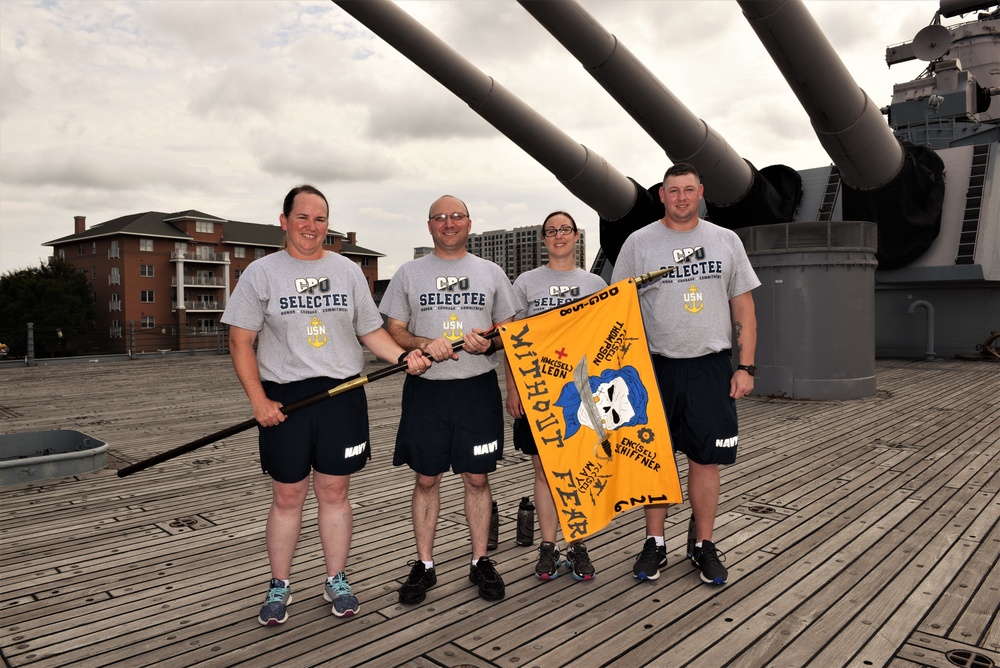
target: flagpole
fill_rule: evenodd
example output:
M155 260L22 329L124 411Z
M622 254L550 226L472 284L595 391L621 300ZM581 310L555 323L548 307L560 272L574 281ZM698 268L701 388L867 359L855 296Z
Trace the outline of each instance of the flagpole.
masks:
M252 418L125 467L117 471L117 476L122 478L190 452L222 439L245 431L258 424L255 418ZM287 415L321 401L357 388L407 369L408 363L403 361L340 384L328 390L310 396L281 408L281 412ZM498 336L498 328L495 326L479 336L489 339ZM458 341L452 344L452 351L456 352L462 348L464 341Z
M665 268L645 273L633 279L638 286L657 279L672 272L674 268Z

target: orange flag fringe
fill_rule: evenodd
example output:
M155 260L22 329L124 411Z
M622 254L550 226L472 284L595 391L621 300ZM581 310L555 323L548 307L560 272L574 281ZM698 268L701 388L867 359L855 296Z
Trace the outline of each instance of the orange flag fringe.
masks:
M646 340L635 281L630 277L586 298L542 314L501 326L500 332L527 420L530 425L557 509L564 538L568 541L582 539L604 528L620 512L652 503L681 503L682 496L667 425Z

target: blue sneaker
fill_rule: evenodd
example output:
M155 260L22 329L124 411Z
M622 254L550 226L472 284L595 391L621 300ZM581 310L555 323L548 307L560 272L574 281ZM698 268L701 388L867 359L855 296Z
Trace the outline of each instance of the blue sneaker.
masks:
M328 579L324 588L324 598L333 604L332 608L332 612L335 616L342 617L349 617L359 613L360 608L358 599L353 594L349 583L344 572L338 572L336 576L331 580Z
M287 607L292 601L290 587L285 587L281 580L271 579L269 585L266 602L261 609L258 618L259 624L267 626L276 626L288 620Z

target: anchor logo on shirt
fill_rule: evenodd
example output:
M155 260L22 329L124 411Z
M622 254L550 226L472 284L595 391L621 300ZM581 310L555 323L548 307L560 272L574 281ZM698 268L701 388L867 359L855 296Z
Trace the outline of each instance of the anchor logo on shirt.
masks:
M688 289L688 293L684 295L685 310L692 313L699 313L704 307L703 296L695 285L691 285Z
M321 347L326 344L327 340L325 329L325 327L319 319L314 317L306 329L309 344L317 348Z
M460 341L463 337L463 325L456 314L452 313L443 324L443 336L450 341Z

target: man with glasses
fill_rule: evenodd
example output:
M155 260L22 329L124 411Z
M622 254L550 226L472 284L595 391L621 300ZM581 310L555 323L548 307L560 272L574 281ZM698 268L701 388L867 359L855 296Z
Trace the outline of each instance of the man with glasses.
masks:
M405 381L393 465L408 465L415 473L415 485L411 503L417 557L398 593L401 604L419 604L437 580L433 559L434 538L440 507L440 485L443 474L450 469L463 477L465 509L473 548L469 577L484 599L494 601L504 598L504 582L486 553L492 501L487 474L495 470L503 449L503 407L497 376L495 351L500 339L484 337L493 325L508 322L517 311L516 298L507 276L498 265L467 253L466 244L472 223L466 205L456 197L446 195L436 200L430 207L427 226L434 243L434 253L401 265L390 282L379 308L388 319L388 331L405 351L419 349L436 363L416 383ZM466 354L459 355L452 345L459 343Z

